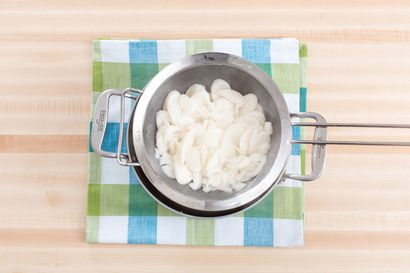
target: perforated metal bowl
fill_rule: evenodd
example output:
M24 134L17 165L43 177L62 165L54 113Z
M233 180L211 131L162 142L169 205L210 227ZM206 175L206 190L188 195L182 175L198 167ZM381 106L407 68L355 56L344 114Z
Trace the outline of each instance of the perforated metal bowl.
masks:
M269 76L255 65L239 57L221 53L203 53L184 58L168 66L162 70L145 86L144 90L128 89L122 91L116 90L106 90L97 101L92 132L92 148L102 156L117 157L120 164L133 166L146 190L156 199L164 205L178 212L189 215L204 217L213 217L231 214L247 208L256 203L272 190L275 185L284 179L285 168L291 152L291 117L283 96L276 85ZM220 78L226 80L232 88L245 94L250 92L255 94L264 111L267 120L273 123L273 133L266 163L259 174L247 182L247 186L238 192L228 193L217 191L206 193L200 190L195 191L186 185L181 185L174 179L167 176L162 170L154 154L156 130L155 116L158 111L162 109L164 100L169 92L173 90L184 91L193 84L197 83L205 85L208 90L213 80ZM137 100L132 112L126 137L128 150L127 154L105 152L101 148L109 102L110 95L122 95L122 105L127 98L133 98ZM309 180L313 179L320 174L321 169L310 177L294 175L294 179ZM324 150L318 151L324 161ZM122 123L124 116L122 112Z
M229 215L248 208L259 201L272 190L275 185L287 178L305 181L310 181L319 177L323 170L325 159L325 148L327 144L352 145L410 146L410 142L330 141L326 140L327 128L334 127L410 128L410 124L382 124L328 123L320 114L307 112L301 113L289 113L286 103L276 84L261 70L253 64L239 57L221 53L203 53L186 57L168 66L159 72L146 86L143 90L128 88L124 90L107 90L101 94L96 103L91 133L91 143L93 150L101 156L117 158L119 164L126 166L132 166L139 177L144 188L158 201L169 208L185 215L201 217L215 217ZM273 133L267 161L260 174L247 182L247 186L238 192L228 193L217 191L206 193L202 191L195 191L185 185L178 184L176 180L165 175L154 155L156 130L155 117L157 112L161 109L166 96L172 90L183 91L196 82L205 85L208 89L212 81L219 78L228 81L232 88L245 94L251 92L255 94L264 111L267 120L273 123ZM121 118L119 134L119 143L117 153L104 151L101 147L104 134L106 127L109 108L109 98L114 95L121 96ZM286 165L291 153L291 144L312 144L311 174L307 175L285 174ZM136 103L131 113L126 138L128 154L121 153L123 135L125 103L125 99L135 99ZM315 128L312 140L292 140L291 126L311 126ZM296 117L313 119L315 122L303 122L292 120Z

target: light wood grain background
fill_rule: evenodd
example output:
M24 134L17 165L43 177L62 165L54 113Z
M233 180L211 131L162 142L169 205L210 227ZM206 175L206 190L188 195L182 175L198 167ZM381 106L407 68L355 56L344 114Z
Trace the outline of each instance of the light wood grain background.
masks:
M87 142L91 81L91 40L97 37L169 38L262 37L294 37L309 43L308 91L308 110L320 112L330 121L379 122L410 123L410 4L406 1L356 1L298 0L229 1L213 0L200 1L78 0L66 1L0 0L0 272L282 272L410 272L410 148L329 147L326 170L322 178L305 186L305 247L296 249L230 248L204 248L108 245L89 245L84 243L85 231L87 158ZM334 129L329 133L333 139L410 140L410 132L395 130L358 130Z

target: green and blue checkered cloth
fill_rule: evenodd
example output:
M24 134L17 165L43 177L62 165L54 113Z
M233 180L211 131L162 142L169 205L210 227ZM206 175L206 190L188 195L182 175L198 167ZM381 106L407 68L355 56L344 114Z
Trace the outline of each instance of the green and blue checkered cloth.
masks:
M239 246L263 246L286 247L303 245L303 186L300 181L288 180L278 186L257 205L245 211L232 216L218 219L200 219L181 216L160 205L145 192L132 168L119 166L116 159L98 157L90 148L89 157L88 204L87 217L87 242L99 243L150 244L184 245ZM196 53L214 51L238 55L254 63L270 75L282 91L291 112L305 111L306 99L306 88L305 79L307 51L305 45L294 39L224 39L202 40L114 40L108 39L93 41L93 105L101 92L109 88L122 89L128 87L143 88L149 80L165 66L185 56ZM107 129L102 148L109 151L116 151L119 125L119 98L112 97ZM305 154L303 147L294 145L287 170L295 173L304 172ZM299 127L294 127L292 136L297 139L300 135ZM129 101L127 105L128 119L132 106Z

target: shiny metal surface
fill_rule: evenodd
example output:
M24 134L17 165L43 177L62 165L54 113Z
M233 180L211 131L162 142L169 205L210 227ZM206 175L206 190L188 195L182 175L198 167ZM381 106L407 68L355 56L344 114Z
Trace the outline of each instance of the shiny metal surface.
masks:
M301 113L292 113L290 118L300 118L304 119L307 118L314 119L316 122L303 122L291 120L291 125L301 127L305 126L308 127L315 127L313 140L302 139L302 140L293 139L289 142L293 144L312 144L311 171L310 175L285 174L285 177L303 181L312 181L320 177L321 173L323 172L325 160L325 153L326 145L343 145L388 146L410 146L410 142L392 142L358 141L334 141L326 139L327 131L327 127L341 127L358 128L362 127L367 128L395 128L406 129L410 128L410 124L381 124L359 123L328 123L324 117L317 113L309 112L305 112Z
M132 162L128 159L128 155L121 152L121 150L123 139L124 117L125 115L125 99L136 99L135 93L141 94L143 92L141 90L132 88L128 88L123 90L110 89L105 91L98 97L95 107L92 124L91 135L91 146L94 152L104 157L117 158L118 164L125 166L140 166L139 162ZM102 144L108 121L109 105L110 105L109 101L111 96L121 96L120 115L120 122L119 137L117 153L109 152L102 149Z
M291 140L292 145L293 144L302 144L323 145L345 145L366 146L404 146L402 147L410 146L410 142L389 142L369 141L334 141L330 140L326 141L316 140Z
M326 146L321 143L312 143L311 162L311 170L310 174L305 175L297 174L285 174L285 177L288 178L303 181L312 181L320 177L323 171L325 162L326 150ZM326 119L318 113L310 112L303 112L299 113L293 113L290 115L292 119L295 118L305 118L314 119L318 123L326 123ZM325 141L327 136L327 127L316 127L314 133L312 142L321 141ZM299 144L294 140L289 141L293 144ZM293 120L291 123L293 124Z
M302 126L311 127L316 127L316 131L319 128L337 127L360 128L385 128L406 129L410 129L410 124L382 124L360 123L334 123L326 122L326 120L318 121L316 122L291 122L292 126L297 126L304 127ZM398 142L376 141L368 141L334 140L336 141L331 140L319 139L315 138L312 140L292 140L291 143L294 144L302 144L325 145L349 145L372 146L410 146L410 142ZM304 115L308 113L306 113L299 113Z
M113 89L109 89L100 94L96 102L93 116L90 141L91 139L91 146L94 151L101 156L114 158L116 157L116 153L109 152L102 149L102 145L103 139L106 129L108 117L109 105L109 100L111 96L115 95L120 96L122 91Z
M102 156L117 158L119 164L126 166L133 166L140 179L143 186L156 200L174 211L191 216L206 217L215 217L229 215L248 208L257 203L278 183L287 178L305 181L311 181L317 179L324 169L326 144L345 145L410 146L410 142L378 142L356 141L336 141L326 140L328 127L404 128L410 128L408 124L329 123L320 114L311 112L297 113L290 114L284 99L278 88L268 75L253 64L236 56L220 53L203 53L187 57L164 68L147 84L143 91L129 88L122 91L116 90L107 90L101 94L96 104L91 135L91 144L95 152ZM232 88L245 94L251 92L256 95L263 109L267 120L273 122L273 134L266 164L259 175L247 182L247 186L239 192L229 193L218 191L207 193L200 191L195 191L185 185L178 184L176 180L165 175L154 155L156 130L155 116L162 108L166 95L173 90L183 92L194 83L199 83L204 85L209 89L211 82L217 78L221 78L229 82ZM121 112L119 138L117 153L111 153L101 149L103 136L105 132L109 107L109 99L111 95L121 96ZM291 144L312 144L311 172L307 175L285 173L286 164L291 152ZM137 99L129 123L127 134L128 156L121 153L125 111L124 102L127 99ZM292 139L292 126L304 126L315 127L314 135L312 140L302 140ZM295 118L310 118L315 122L306 122L294 121Z
M142 182L144 186L151 195L163 204L176 211L191 215L208 217L226 215L245 209L252 205L266 195L281 178L291 151L291 128L289 112L284 99L278 88L268 75L255 65L241 58L231 55L220 53L202 53L185 58L164 68L147 84L134 109L129 127L130 132L128 140L130 159L137 159L142 168L135 167L137 174L142 172L145 177ZM266 163L260 174L247 183L246 187L239 192L229 193L218 191L207 193L200 191L195 191L184 185L178 184L175 179L169 178L162 170L154 154L156 129L155 118L157 112L162 109L163 103L167 94L173 90L184 92L194 83L200 83L209 88L212 81L220 77L229 82L232 88L245 94L251 92L256 95L265 113L266 118L274 125L271 146Z
M342 127L363 128L397 128L410 129L410 124L381 124L373 123L375 124L369 123L339 123L327 122L323 123L307 122L292 122L292 126L296 126L317 127Z
M132 161L131 159L130 161L129 155L124 155L121 150L122 150L123 136L124 126L125 120L124 122L125 112L125 100L126 98L131 99L137 100L137 99L143 92L142 90L131 88L126 88L128 89L124 89L121 93L121 98L120 103L121 101L120 110L120 123L119 134L116 157L119 164L125 166L138 166L142 165L136 160Z

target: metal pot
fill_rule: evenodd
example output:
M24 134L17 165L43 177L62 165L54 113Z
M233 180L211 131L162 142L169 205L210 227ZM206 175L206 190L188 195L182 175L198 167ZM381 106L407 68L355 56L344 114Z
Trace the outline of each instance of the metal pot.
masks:
M186 215L201 217L215 217L229 215L248 208L259 201L272 190L274 186L287 178L305 181L313 181L321 175L324 165L326 144L373 145L398 145L409 146L409 143L377 142L326 141L327 127L331 126L376 127L410 128L410 125L362 124L342 124L328 123L320 114L307 112L301 113L290 113L284 99L278 87L269 76L255 65L239 57L222 53L202 53L186 57L169 65L162 70L141 90L130 88L121 91L112 89L104 91L97 100L94 115L91 134L91 146L99 156L117 158L120 165L132 166L139 177L144 188L159 202L173 210ZM273 134L271 140L271 146L265 166L259 174L247 182L247 186L238 192L228 193L217 191L207 193L200 191L194 191L185 185L181 185L164 173L154 155L156 128L155 118L158 111L162 109L163 102L168 93L172 90L184 91L194 83L200 83L209 87L212 81L217 78L221 78L229 82L233 89L241 91L255 93L263 109L267 120L273 123ZM113 153L102 150L101 146L106 126L109 107L109 98L114 95L121 96L121 112L118 149L117 153ZM284 173L291 153L292 144L312 144L311 174L306 175ZM126 135L128 154L121 154L123 134L126 99L134 99L136 102L131 114ZM315 126L313 140L292 140L292 126ZM293 122L295 118L312 118L315 122Z

